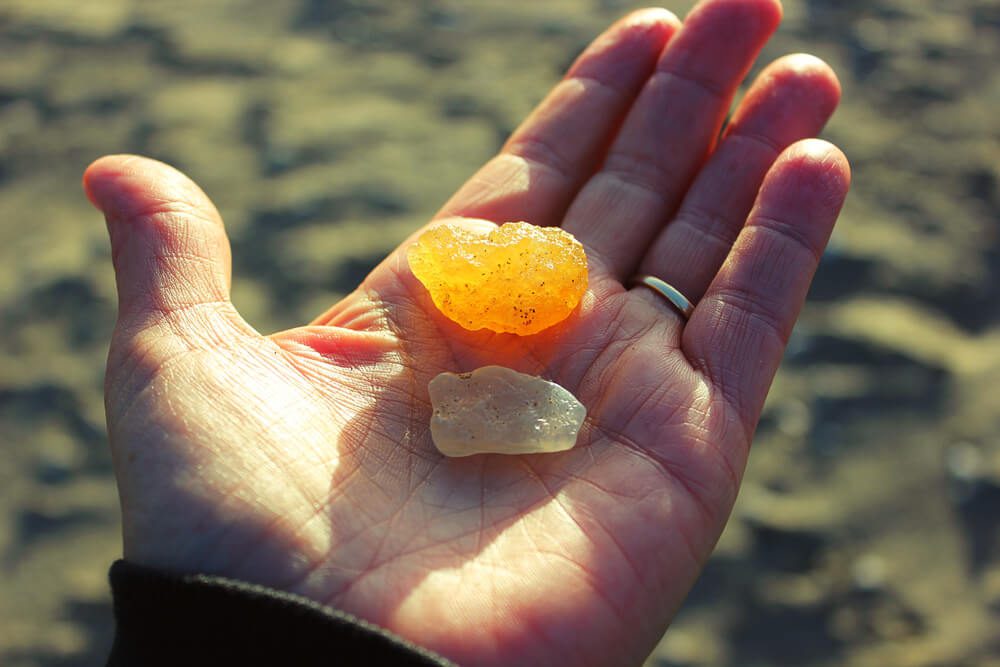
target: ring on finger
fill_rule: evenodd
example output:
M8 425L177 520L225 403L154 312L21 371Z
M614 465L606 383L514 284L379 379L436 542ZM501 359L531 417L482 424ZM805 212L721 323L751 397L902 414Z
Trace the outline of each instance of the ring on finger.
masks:
M683 317L685 321L689 319L694 309L692 303L678 290L668 283L657 277L646 274L636 275L630 282L630 286L643 286L648 288L660 295L670 303Z

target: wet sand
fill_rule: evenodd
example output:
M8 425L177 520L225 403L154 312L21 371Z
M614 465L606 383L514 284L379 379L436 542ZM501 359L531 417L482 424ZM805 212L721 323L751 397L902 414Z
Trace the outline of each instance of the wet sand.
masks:
M234 245L234 301L250 322L265 332L303 323L353 287L386 252L424 220L490 155L593 35L632 5L606 0L437 2L281 1L160 2L8 0L0 5L0 347L0 568L0 662L9 666L98 664L109 649L112 627L105 572L120 550L117 501L106 447L101 390L104 356L115 314L113 278L103 224L81 193L79 177L91 159L109 152L140 152L178 165L204 187L221 209ZM844 148L854 165L854 189L767 405L734 518L690 599L648 664L692 667L764 665L1000 665L1000 190L1000 7L992 0L786 0L786 21L762 61L796 50L813 52L834 65L844 83L844 104L824 135ZM667 4L680 14L691 3Z

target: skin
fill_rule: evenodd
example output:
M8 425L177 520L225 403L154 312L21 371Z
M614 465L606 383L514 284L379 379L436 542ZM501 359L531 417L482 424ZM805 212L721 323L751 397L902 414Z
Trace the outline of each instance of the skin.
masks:
M407 267L404 242L351 294L307 326L264 336L245 322L230 303L230 248L219 214L196 184L165 164L137 156L106 156L90 166L84 178L86 193L108 220L119 294L119 316L108 360L106 399L110 439L122 505L125 559L179 573L212 573L291 591L362 617L466 665L639 664L662 635L712 550L733 506L759 412L848 187L850 167L838 149L814 138L838 104L839 86L829 67L809 55L785 56L762 71L719 138L735 90L781 18L778 0L705 0L681 23L666 10L631 13L598 38L501 150L450 199L436 218L480 228L512 219L562 226L584 243L590 260L590 291L570 320L530 338L468 331L441 317ZM467 371L490 363L548 377L575 393L589 412L576 448L558 455L441 457L430 442L427 382L441 371ZM661 276L698 305L687 323L656 293L627 283L637 271Z

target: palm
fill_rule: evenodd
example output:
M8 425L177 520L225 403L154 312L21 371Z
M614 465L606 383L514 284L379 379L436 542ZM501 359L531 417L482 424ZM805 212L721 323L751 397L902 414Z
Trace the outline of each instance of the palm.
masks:
M137 288L124 282L129 256L119 250L145 231L116 232L117 219L172 220L175 210L202 210L201 222L216 215L193 186L151 162L92 166L88 190L109 216L123 308L108 368L109 427L122 497L126 558L179 571L213 572L291 590L360 616L464 662L507 664L599 664L640 660L667 624L712 548L730 510L763 396L846 187L845 165L828 146L809 145L762 161L740 146L742 128L782 147L817 130L836 102L833 75L813 61L784 61L762 76L733 122L731 136L702 167L703 146L674 165L636 149L644 135L657 132L645 107L660 103L649 71L675 26L660 13L620 24L576 63L570 77L481 172L447 204L441 215L561 224L581 238L591 259L591 291L569 321L531 338L464 331L438 314L397 249L359 288L311 325L262 338L244 324L227 300L228 285L206 273L202 293L188 294L163 281L178 270L167 265ZM556 455L441 458L430 441L426 383L439 372L468 370L494 363L551 378L573 392L589 410L576 448ZM746 11L760 18L774 7L769 0L709 0L659 62L670 64L671 49L705 49ZM687 326L653 293L621 284L636 269L660 275L701 303ZM699 236L690 223L722 189L734 194L717 216L737 221ZM739 62L717 86L731 90L773 26L761 19L758 34L746 38ZM161 260L207 255L226 243L219 227L199 246L159 254ZM712 137L727 96L707 103L701 136ZM589 140L566 147L565 124L585 124ZM136 198L159 175L174 191ZM613 69L616 87L576 85L606 79ZM755 196L757 207L731 249ZM735 162L752 164L734 179ZM803 102L802 87L822 98ZM655 178L665 194L650 197ZM768 268L776 262L792 279Z
M524 620L533 618L553 635L552 645L538 647L564 654L582 624L599 623L610 634L638 627L627 606L639 596L680 601L676 579L691 581L723 518L705 516L705 506L726 506L699 493L728 498L735 490L732 468L702 446L725 417L705 404L704 384L670 343L678 332L654 306L615 285L596 284L594 292L613 291L577 320L556 346L547 336L525 339L461 332L425 307L424 294L390 294L376 306L358 292L340 305L343 321L263 338L247 333L234 348L205 350L184 358L183 367L169 363L169 348L145 357L140 403L112 422L112 437L131 446L143 468L156 471L156 481L135 476L128 534L142 534L143 544L132 557L193 564L307 595L411 636L462 638L461 656L500 636L524 633ZM473 368L497 362L545 373L574 391L592 409L577 448L559 456L443 458L436 454L428 436L429 406L420 389L438 372ZM163 467L189 468L198 463L196 486L178 485ZM150 424L149 416L162 414L159 385L174 385L174 410ZM482 591L484 580L513 601L500 608ZM167 506L182 510L165 530L155 510ZM687 462L666 460L665 446L700 456ZM220 409L230 415L231 427L215 433ZM368 285L384 282L376 271ZM378 313L394 313L392 323Z

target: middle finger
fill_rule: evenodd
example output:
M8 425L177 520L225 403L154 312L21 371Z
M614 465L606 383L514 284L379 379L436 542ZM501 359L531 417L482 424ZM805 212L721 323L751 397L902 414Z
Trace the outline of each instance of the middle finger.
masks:
M600 171L581 190L568 211L563 226L580 240L603 269L620 278L627 276L666 220L673 214L693 176L713 146L736 89L782 17L779 0L704 0L691 11L679 32L664 53L629 114Z

